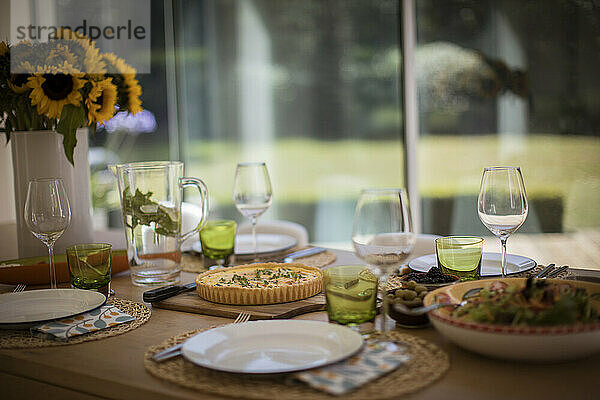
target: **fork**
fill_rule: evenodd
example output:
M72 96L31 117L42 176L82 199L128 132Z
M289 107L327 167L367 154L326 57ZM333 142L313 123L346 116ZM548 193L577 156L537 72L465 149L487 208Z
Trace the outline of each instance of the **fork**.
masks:
M13 293L22 292L25 290L26 286L25 284L19 284L13 289Z
M181 355L181 350L183 346L184 342L168 348L152 356L153 360L157 362L162 362ZM251 317L251 314L243 310L237 317L232 324L244 323L249 321Z

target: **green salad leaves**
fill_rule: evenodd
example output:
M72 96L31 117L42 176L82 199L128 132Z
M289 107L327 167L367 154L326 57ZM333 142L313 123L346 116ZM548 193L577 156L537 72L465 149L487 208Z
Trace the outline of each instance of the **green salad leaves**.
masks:
M597 311L593 306L591 297L585 289L575 287L567 283L558 284L531 278L527 280L526 286L522 288L517 285L493 285L489 288L481 290L478 295L468 300L467 304L457 308L453 311L452 316L474 322L503 325L550 326L600 322L600 317Z

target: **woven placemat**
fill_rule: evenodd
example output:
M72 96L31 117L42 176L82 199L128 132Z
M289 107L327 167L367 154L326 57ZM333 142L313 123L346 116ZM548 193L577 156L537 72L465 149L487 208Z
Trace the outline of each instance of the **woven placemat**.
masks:
M327 250L327 251L310 256L298 258L294 261L310 266L321 268L335 262L337 257L335 253ZM206 271L208 269L203 264L203 258L199 255L197 256L192 254L182 253L181 265L184 272L199 273ZM245 263L240 261L235 264Z
M199 273L207 271L207 268L205 268L203 263L203 259L201 255L194 255L187 253L182 253L181 264L182 271L186 272L195 273Z
M216 371L197 366L179 357L160 363L153 361L151 357L156 353L183 341L201 331L197 330L172 337L160 344L149 348L145 354L144 366L149 373L157 378L171 382L183 387L203 392L239 398L255 399L274 398L282 398L294 400L319 399L329 399L337 397L316 390L304 384L291 382L290 374L256 375L234 374ZM394 398L420 389L434 382L444 375L450 365L448 355L437 346L420 338L394 331L379 336L388 340L401 341L408 345L411 359L408 363L350 393L344 395L343 399L366 399L370 400Z
M124 299L110 297L106 304L112 304L124 312L136 318L135 320L104 329L71 338L67 341L60 341L33 336L29 330L0 330L0 349L35 348L57 346L70 345L112 337L134 330L146 322L151 316L151 311L145 304Z

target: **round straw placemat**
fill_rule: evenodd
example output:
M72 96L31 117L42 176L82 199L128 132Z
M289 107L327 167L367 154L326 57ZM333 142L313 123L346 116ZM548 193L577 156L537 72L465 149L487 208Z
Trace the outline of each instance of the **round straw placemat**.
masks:
M310 266L320 268L324 267L336 261L337 257L336 254L330 251L326 250L324 252L309 256L295 259L294 262L298 262Z
M316 390L302 383L297 383L291 379L294 374L255 375L235 374L216 371L197 366L179 357L160 363L153 361L151 357L156 353L181 342L203 330L196 330L172 337L158 345L150 347L145 354L144 364L147 371L157 378L165 380L183 387L203 392L239 398L255 399L274 398L282 398L294 400L319 399L329 399L337 397ZM411 360L392 372L366 384L360 388L343 396L344 399L366 399L370 400L394 398L420 389L438 380L449 369L449 357L445 352L435 345L420 338L394 331L383 334L378 334L380 339L400 341L407 345Z
M199 273L207 271L207 267L204 267L203 258L201 255L195 255L184 253L182 253L181 261L181 265L182 271L186 272L195 273Z
M333 263L337 258L336 254L327 250L321 253L305 257L295 259L295 261L310 266L321 268ZM202 257L184 253L181 260L181 267L184 272L199 273L207 271L207 269L204 265ZM240 260L235 264L243 264L244 262Z
M112 297L107 300L107 304L116 306L120 310L136 318L135 320L117 325L112 327L73 337L66 341L53 340L33 335L29 330L0 330L0 349L35 348L70 345L112 337L134 330L146 322L151 316L151 311L145 304L123 299Z

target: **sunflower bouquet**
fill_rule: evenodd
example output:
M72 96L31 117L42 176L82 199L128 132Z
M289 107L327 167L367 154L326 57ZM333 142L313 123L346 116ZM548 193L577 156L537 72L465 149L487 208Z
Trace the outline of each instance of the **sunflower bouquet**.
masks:
M39 42L24 41L12 46L0 41L0 132L4 132L9 140L10 134L16 131L41 130L55 131L63 135L63 145L67 159L73 164L73 154L76 143L76 129L89 126L93 133L97 124L105 124L118 111L127 111L134 114L142 110L140 97L141 88L136 78L136 70L112 53L101 53L92 41L79 33L64 29L57 32L54 40Z

